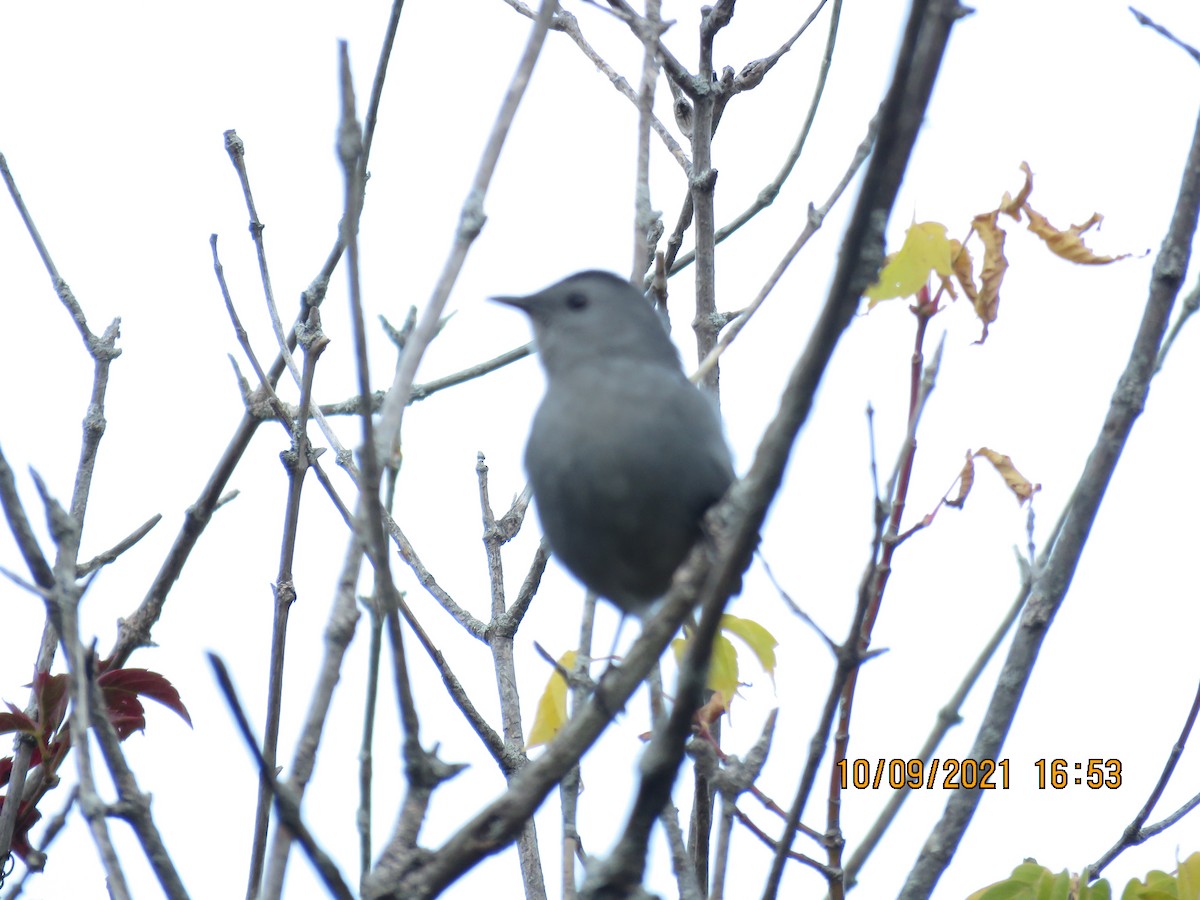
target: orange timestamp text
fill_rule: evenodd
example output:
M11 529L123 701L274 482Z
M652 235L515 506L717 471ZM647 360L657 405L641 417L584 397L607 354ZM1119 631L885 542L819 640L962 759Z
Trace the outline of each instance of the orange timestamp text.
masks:
M972 759L872 759L839 759L836 763L836 774L842 790L862 789L1010 789L1010 759ZM1120 788L1122 784L1122 762L1118 759L1092 759L1077 761L1043 758L1034 762L1038 789L1061 790L1072 786L1085 787L1095 790Z
M874 789L888 788L935 789L1009 789L1009 759L993 760L956 759L880 759L873 761L861 759L838 759L836 766L841 789Z

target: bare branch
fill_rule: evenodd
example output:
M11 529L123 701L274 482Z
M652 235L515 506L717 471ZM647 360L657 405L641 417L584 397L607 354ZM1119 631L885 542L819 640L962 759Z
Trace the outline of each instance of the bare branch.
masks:
M82 577L114 561L122 554L135 545L153 529L162 519L161 514L156 514L112 547L78 566L77 577Z
M1196 62L1200 63L1200 51L1178 38L1164 27L1156 23L1147 16L1131 6L1129 9L1139 23L1154 30L1171 42L1178 46L1190 55Z
M642 77L637 100L638 122L636 154L635 201L633 258L630 282L638 285L650 267L655 248L662 231L661 213L653 211L650 194L650 131L655 95L655 87L659 72L657 53L660 37L665 27L661 21L661 0L647 0L647 13L642 38L644 44Z

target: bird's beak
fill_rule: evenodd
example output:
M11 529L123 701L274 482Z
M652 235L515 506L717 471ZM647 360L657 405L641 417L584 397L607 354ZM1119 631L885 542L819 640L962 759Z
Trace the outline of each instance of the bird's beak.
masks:
M528 312L531 297L524 296L494 296L489 298L491 301L500 303Z

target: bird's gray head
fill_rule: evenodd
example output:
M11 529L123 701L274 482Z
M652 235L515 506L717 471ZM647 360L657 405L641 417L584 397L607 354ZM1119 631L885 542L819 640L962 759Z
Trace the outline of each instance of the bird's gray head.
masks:
M680 365L678 353L670 339L662 320L642 294L621 277L611 272L592 270L572 275L532 295L521 297L504 296L491 298L524 311L532 320L535 339L542 362L550 377L606 361L624 361L661 364L678 369Z

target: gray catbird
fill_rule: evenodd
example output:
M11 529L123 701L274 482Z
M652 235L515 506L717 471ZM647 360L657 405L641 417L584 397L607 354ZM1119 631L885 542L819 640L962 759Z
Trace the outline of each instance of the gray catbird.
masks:
M525 311L532 320L535 342L549 381L546 394L535 416L524 457L545 536L557 557L584 585L628 613L641 614L667 590L673 573L698 537L703 513L723 495L735 476L715 405L687 380L663 322L640 292L619 276L605 271L585 271L571 276L531 296L492 298Z

